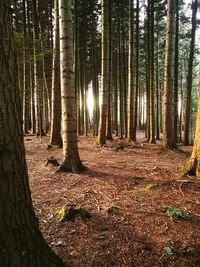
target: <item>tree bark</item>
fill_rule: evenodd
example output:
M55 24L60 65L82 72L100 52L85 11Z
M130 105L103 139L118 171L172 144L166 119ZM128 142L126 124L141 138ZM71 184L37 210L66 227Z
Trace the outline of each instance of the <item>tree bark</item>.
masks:
M61 128L61 98L60 77L60 59L59 38L59 23L58 0L54 0L55 23L54 34L55 38L54 42L53 59L52 83L52 107L51 128L51 133L50 142L52 145L56 145L60 147L62 147Z
M78 149L77 140L77 135L76 128L77 130L76 119L76 109L75 86L74 82L73 61L73 42L72 21L71 0L59 0L59 17L60 39L60 53L61 85L62 113L62 121L63 143L63 149L64 159L59 169L60 171L73 172L79 172L85 168L80 160Z
M196 122L196 127L194 144L192 153L191 157L186 166L183 172L183 175L191 175L195 176L200 177L200 73L199 76L199 87L198 108Z
M109 79L109 1L111 0L102 0L101 2L102 16L102 68L101 73L102 77L101 84L101 89L100 94L102 98L102 101L100 111L100 117L98 135L98 142L100 146L101 146L105 145L106 141L106 131L107 111L107 99L108 95Z
M134 113L134 42L134 33L133 25L134 21L133 8L133 1L131 0L129 0L129 47L128 66L128 140L131 141L136 141L135 136L133 132L134 128L134 123L133 119Z
M192 10L193 8L192 17L192 26L191 35L190 52L188 66L188 71L186 85L186 103L185 107L184 130L184 145L189 145L190 142L189 137L190 127L191 107L191 102L192 82L193 65L194 51L195 44L196 26L196 18L197 14L198 0L195 0L192 4Z
M174 62L175 60L174 73L174 131L175 141L177 144L178 140L178 98L179 74L179 0L176 0L176 9L175 7L176 18L175 25L176 23L175 30L175 57Z
M174 148L176 146L174 132L174 95L173 91L174 85L174 37L175 15L175 0L168 0L167 24L166 33L165 59L164 84L163 107L163 146L170 149Z
M65 265L53 252L46 244L39 229L39 225L33 209L30 191L28 183L28 176L25 158L25 154L23 138L22 121L22 113L17 76L16 55L14 51L14 47L12 29L12 23L10 13L9 1L0 1L0 30L1 34L0 49L0 79L0 178L0 188L1 192L0 197L0 214L1 218L0 223L0 266L7 267L64 267Z
M149 78L150 76L149 85L149 127L149 131L150 133L149 138L149 142L151 143L155 143L155 125L154 98L154 56L154 0L152 0L149 2L150 6L150 54L149 59L150 57L150 64L149 62L150 71Z

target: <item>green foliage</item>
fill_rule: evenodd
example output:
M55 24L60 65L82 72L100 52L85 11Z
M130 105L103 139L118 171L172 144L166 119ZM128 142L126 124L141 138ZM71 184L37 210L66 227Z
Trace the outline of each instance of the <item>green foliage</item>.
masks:
M19 32L15 32L14 35L15 43L20 46L24 45L23 44L24 36L23 34Z
M170 257L174 255L171 248L169 247L164 247L164 251L165 255Z
M184 210L173 207L168 206L170 207L165 207L165 210L168 216L172 219L187 219L188 217L187 213Z

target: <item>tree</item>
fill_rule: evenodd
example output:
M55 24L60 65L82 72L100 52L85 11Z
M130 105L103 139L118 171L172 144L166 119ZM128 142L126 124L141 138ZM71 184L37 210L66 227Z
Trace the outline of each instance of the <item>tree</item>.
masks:
M72 13L71 9L72 5L71 0L59 0L59 18L60 40L60 57L61 65L60 63L61 71L61 88L62 110L62 121L63 143L63 149L64 159L59 169L60 171L73 172L78 172L85 169L80 159L78 150L77 139L77 135L76 128L77 130L76 115L76 109L75 86L74 80L73 61L73 46L72 17Z
M175 52L174 63L175 61L174 68L174 130L175 142L179 141L178 140L178 89L179 83L178 85L179 79L179 0L176 0L176 6L175 11L176 15L175 26Z
M61 98L60 77L60 59L59 38L59 25L58 4L58 0L54 0L55 23L54 34L55 38L54 42L53 61L52 85L52 104L51 125L51 132L50 143L53 145L57 145L60 147L62 146L61 131Z
M188 162L184 171L184 175L193 175L199 177L200 177L200 73L199 76L199 87L198 108L196 122L196 128L194 144L192 154L190 159Z
M34 212L31 197L28 181L28 176L24 148L22 124L22 113L17 76L16 55L14 50L14 46L12 30L12 23L10 13L11 8L8 1L0 1L0 30L1 34L0 45L0 125L0 189L0 214L1 218L0 223L0 266L9 267L65 267L64 263L58 258L46 243L39 229L38 221Z
M195 41L197 19L196 18L197 14L198 0L195 0L192 4L192 10L193 8L192 15L192 26L191 35L190 52L188 66L188 70L186 86L186 102L185 109L184 128L184 145L189 145L189 131L190 127L191 107L191 100L192 84L193 64L194 55Z
M133 1L131 0L129 0L129 48L128 67L128 139L131 141L136 141L136 139L134 133L134 123L133 119L134 113L134 74L133 76L134 68L134 38L133 25L134 21L133 12Z
M149 76L150 79L149 84L149 119L149 133L150 131L149 142L151 143L155 143L155 124L154 105L154 63L154 0L152 0L149 2L150 6L150 48L150 54L149 59L150 57L149 68L150 68L149 73L150 71Z
M174 96L173 92L174 76L174 36L175 16L175 0L168 0L167 23L166 34L165 57L165 63L164 84L163 107L163 146L171 149L175 147L174 126L174 110L173 101Z
M109 84L109 1L111 0L102 0L101 2L102 14L102 68L101 73L102 77L101 84L101 92L102 100L100 112L99 130L98 137L98 142L100 146L103 146L106 142L106 130L107 110L107 100Z

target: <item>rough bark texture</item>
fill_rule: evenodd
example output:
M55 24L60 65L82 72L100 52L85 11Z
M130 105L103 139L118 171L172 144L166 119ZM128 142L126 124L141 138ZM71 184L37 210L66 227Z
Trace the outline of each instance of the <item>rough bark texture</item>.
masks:
M106 138L107 140L111 140L113 139L112 136L112 104L113 106L112 99L112 0L109 0L109 81L108 92L107 97L108 95L107 106L107 119L106 134Z
M55 22L55 29L54 27L55 35L54 33L55 39L54 43L53 60L53 71L52 76L53 74L52 81L52 107L51 128L51 132L50 143L53 145L57 145L60 147L62 146L61 131L61 98L60 77L60 58L59 53L60 55L59 42L59 25L58 4L58 0L54 1Z
M134 50L133 45L134 40L133 33L133 1L131 0L129 0L129 47L128 66L128 139L131 141L136 141L135 136L133 131L134 129L134 123L133 119L134 113L134 74L133 76L134 68Z
M150 37L151 35L150 42L150 66L149 64L150 69L150 73L149 78L150 76L149 93L149 110L150 114L149 119L149 126L150 136L149 142L151 143L155 143L155 123L154 104L155 106L154 99L154 57L154 0L151 0L149 4L150 4Z
M166 35L165 58L165 62L164 83L163 108L163 146L168 148L171 149L175 147L174 126L174 96L173 92L174 84L174 37L175 15L175 0L168 0L167 24Z
M200 74L199 77L199 93L198 104L198 108L196 122L196 127L195 138L194 142L193 151L190 159L187 164L183 174L186 175L193 175L199 177L200 177Z
M100 117L98 135L98 142L100 146L103 146L106 142L106 130L107 110L107 99L109 83L109 1L111 0L103 0L101 1L102 17L102 65L101 76L102 74L101 87L100 94L102 98L101 106L100 111Z
M29 87L29 81L30 79L29 75L30 73L28 60L30 60L28 57L28 51L26 41L27 43L27 17L26 4L26 0L23 0L23 35L24 33L23 42L23 127L24 133L28 133L29 127L29 92L30 88Z
M175 57L174 76L174 132L176 144L178 141L178 96L179 78L179 0L176 0L176 20L175 25L176 23L175 32Z
M64 160L59 170L61 171L74 172L78 172L84 169L84 167L80 160L78 150L77 139L77 135L76 128L77 130L76 119L76 109L75 88L74 83L73 60L73 44L72 21L72 15L71 6L72 8L71 0L66 1L64 0L59 0L59 15L60 37L60 60L61 62L60 66L61 72L61 91L62 113L62 122L63 142L63 146Z
M37 0L33 0L32 2L33 16L33 29L34 49L34 97L35 107L36 127L36 134L41 137L45 135L43 121L44 123L43 110L43 91L44 87L43 80L43 68L41 60L38 57L38 52L42 52L41 45L40 41L41 35L39 24L38 4Z
M186 86L186 102L185 109L184 128L184 145L189 145L190 141L189 131L190 127L191 107L191 102L192 82L193 65L194 51L195 44L196 26L196 18L197 14L198 0L195 0L193 4L192 5L193 10L192 15L192 28L191 33L190 52L188 66L188 70Z
M50 267L65 266L62 262L51 250L45 242L39 230L38 222L33 209L30 191L28 183L28 178L23 140L22 121L22 115L17 78L16 56L13 49L13 37L11 29L11 20L9 3L6 1L0 1L0 30L1 34L0 47L0 134L0 223L0 266L5 267Z

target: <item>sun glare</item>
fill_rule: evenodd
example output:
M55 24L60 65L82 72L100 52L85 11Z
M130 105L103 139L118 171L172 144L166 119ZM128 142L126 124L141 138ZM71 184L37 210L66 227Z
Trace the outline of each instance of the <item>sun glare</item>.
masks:
M94 103L93 90L92 82L91 82L88 87L87 98L87 104L89 115L90 121L92 120L93 116Z

